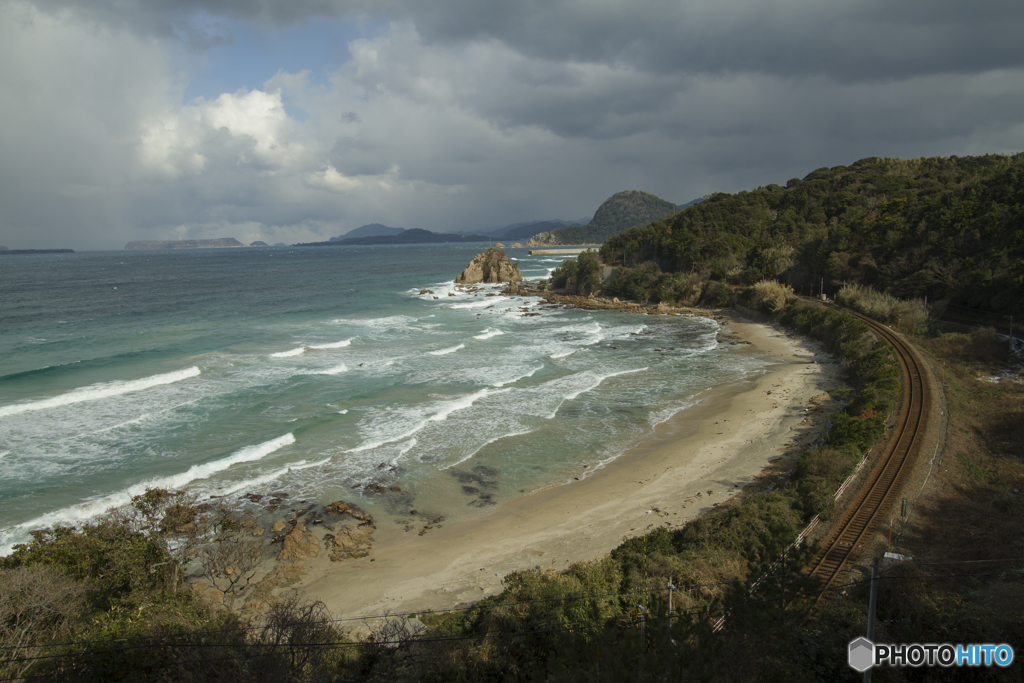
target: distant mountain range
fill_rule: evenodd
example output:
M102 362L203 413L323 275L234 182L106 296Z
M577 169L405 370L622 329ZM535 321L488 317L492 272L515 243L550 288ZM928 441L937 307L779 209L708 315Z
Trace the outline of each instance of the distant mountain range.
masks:
M581 225L587 221L565 221L556 219L547 221L535 221L510 224L502 227L476 231L458 230L434 233L433 234L481 237L485 240L489 239L512 241L526 241L536 234L574 225ZM393 236L397 236L404 232L403 228L390 227L379 223L371 223L352 230L345 234L330 238L328 242L337 243L358 238ZM390 242L376 242L372 243L390 243Z
M330 246L363 245L412 244L468 242L485 242L490 240L487 236L479 235L460 235L448 233L437 233L420 229L407 229L397 234L385 235L373 235L351 238L334 239L324 242L302 243L293 246Z
M391 227L378 223L364 225L324 242L301 243L294 246L317 246L426 243L495 241L522 242L533 240L533 244L560 244L599 243L608 237L635 225L644 225L700 202L701 198L678 206L647 193L638 191L619 192L604 202L591 220L568 221L557 219L516 223L472 233L462 230L443 232Z

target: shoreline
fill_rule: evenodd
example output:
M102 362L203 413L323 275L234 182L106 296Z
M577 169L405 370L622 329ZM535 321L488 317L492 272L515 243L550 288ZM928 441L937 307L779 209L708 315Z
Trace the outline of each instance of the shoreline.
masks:
M708 389L697 396L697 403L657 426L652 437L577 480L552 486L509 501L473 520L448 523L421 537L397 529L379 528L369 556L332 564L325 554L301 563L303 576L293 588L311 599L322 600L337 617L357 617L455 608L501 592L501 580L508 573L537 566L559 570L573 563L601 558L627 538L663 525L677 527L739 494L784 453L817 437L823 426L808 406L827 400L826 390L839 384L840 365L815 344L770 325L747 320L729 309L716 317L721 325L720 340L750 344L742 351L777 360L765 373L729 385Z

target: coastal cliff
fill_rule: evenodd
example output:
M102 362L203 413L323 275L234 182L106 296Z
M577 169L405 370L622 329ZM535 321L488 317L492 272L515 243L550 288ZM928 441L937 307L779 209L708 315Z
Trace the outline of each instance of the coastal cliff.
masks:
M473 258L467 268L455 279L455 283L488 283L511 282L523 280L519 267L507 257L503 249L496 247L491 247Z

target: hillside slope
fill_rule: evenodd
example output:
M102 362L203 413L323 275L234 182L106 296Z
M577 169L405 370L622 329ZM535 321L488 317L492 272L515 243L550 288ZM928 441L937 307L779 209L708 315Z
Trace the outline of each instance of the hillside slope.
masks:
M603 202L588 225L584 226L572 226L538 234L529 240L528 246L541 246L567 244L597 244L633 226L642 226L668 217L679 210L676 205L649 193L634 190L619 192Z
M803 178L733 194L718 193L670 217L609 238L600 251L604 262L621 264L631 271L645 270L648 281L662 273L697 273L703 279L749 284L764 278L780 278L798 288L824 282L825 292L832 293L844 283L860 283L902 298L918 297L1005 314L1024 311L1024 155L906 159L865 158L849 166L817 169Z

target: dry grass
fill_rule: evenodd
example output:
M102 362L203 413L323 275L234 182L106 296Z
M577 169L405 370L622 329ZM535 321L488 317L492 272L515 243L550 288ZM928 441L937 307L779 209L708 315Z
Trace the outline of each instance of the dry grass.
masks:
M928 309L923 300L901 300L888 294L875 291L869 287L857 285L845 285L835 296L837 302L887 324L898 327L901 331L918 334L926 331L928 320Z
M763 280L750 287L749 300L752 308L767 313L773 314L782 312L795 297L791 289L777 282L769 280Z
M959 599L994 609L1001 616L1017 623L1024 610L1024 562L991 564L977 561L1024 558L1024 384L1014 376L1020 369L1009 366L1006 342L998 340L992 330L980 330L970 335L947 335L921 344L943 366L949 422L944 450L933 471L933 479L915 507L914 517L903 539L904 547L915 558L929 562L971 561L975 564L939 566L933 573L945 591L957 594Z

